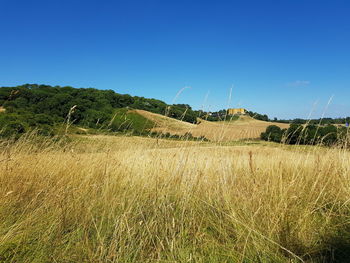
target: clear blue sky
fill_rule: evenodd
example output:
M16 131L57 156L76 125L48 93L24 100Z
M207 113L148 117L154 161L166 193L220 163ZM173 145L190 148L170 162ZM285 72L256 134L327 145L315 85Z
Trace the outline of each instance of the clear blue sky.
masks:
M350 116L350 1L329 0L251 1L194 1L188 0L160 1L56 0L0 0L0 87L31 83L79 87L92 87L100 89L112 89L120 93L156 98L172 103L176 94L182 87L189 86L176 98L175 103L186 103L197 109L216 110L227 107L230 90L233 84L231 106L240 106L275 117L284 118L307 117L314 108L312 117L320 117L329 99L334 96L326 112L326 117Z

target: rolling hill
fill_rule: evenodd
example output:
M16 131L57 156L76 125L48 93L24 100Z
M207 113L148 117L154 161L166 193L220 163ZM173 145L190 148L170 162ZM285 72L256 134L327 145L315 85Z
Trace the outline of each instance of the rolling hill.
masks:
M162 115L149 112L142 110L133 110L133 112L139 114L153 122L156 125L150 131L156 132L183 135L190 132L193 136L198 137L203 136L212 141L226 141L244 139L254 139L259 138L260 134L266 130L269 125L276 125L282 128L288 128L289 124L268 122L257 120L248 116L241 116L236 120L228 121L212 122L201 119L198 119L198 124L192 124L171 118Z

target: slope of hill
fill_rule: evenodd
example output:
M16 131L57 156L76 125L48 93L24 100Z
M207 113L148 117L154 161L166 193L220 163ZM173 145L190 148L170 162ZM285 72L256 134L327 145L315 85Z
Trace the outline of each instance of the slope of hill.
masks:
M155 123L149 118L147 118L140 114L132 110L125 109L127 108L116 109L114 115L108 126L112 131L132 131L140 134L144 132L152 129L155 125Z
M150 112L143 110L132 110L132 112L134 112L152 121L155 125L152 129L152 131L159 132L175 134L182 135L186 133L191 131L197 127L197 125L186 122L172 118L162 115Z
M193 131L193 135L201 134L207 138L214 141L227 141L241 139L252 139L259 138L260 134L266 130L269 125L277 125L282 128L287 128L290 126L288 124L276 123L267 122L254 119L248 116L240 116L238 120L233 121L211 122L203 120L198 124L197 128Z
M198 119L198 124L192 124L157 114L141 110L136 110L134 111L155 123L155 127L151 129L152 131L172 134L183 135L190 132L193 136L198 137L203 136L212 141L226 141L242 139L254 139L259 138L260 134L266 130L269 125L276 125L282 128L288 128L289 124L268 122L257 120L248 116L240 116L237 120L216 122L212 122L201 119Z

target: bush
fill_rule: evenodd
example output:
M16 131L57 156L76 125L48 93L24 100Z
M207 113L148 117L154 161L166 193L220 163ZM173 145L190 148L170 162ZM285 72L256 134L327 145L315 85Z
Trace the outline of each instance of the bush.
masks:
M288 128L286 133L286 137L285 139L287 144L299 144L301 141L301 133L303 129L303 126L298 124L291 124L289 128Z
M3 137L8 137L12 136L19 137L19 136L27 131L26 125L19 121L11 121L4 126L3 126L0 132L0 136Z
M54 135L54 131L52 127L52 126L45 124L41 125L40 125L38 129L38 133L39 135L48 136L52 136Z
M268 126L265 132L261 134L260 138L267 141L280 142L281 142L283 135L284 131L279 127L275 125L272 125Z

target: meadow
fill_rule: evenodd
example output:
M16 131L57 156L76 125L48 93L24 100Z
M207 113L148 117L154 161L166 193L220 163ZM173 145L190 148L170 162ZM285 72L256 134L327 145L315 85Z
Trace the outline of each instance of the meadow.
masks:
M350 257L350 206L349 202L350 178L350 153L346 149L315 146L290 146L258 141L235 143L167 140L143 137L94 135L84 136L71 136L67 139L41 139L32 134L26 134L16 141L6 140L1 141L0 164L0 262L335 262L347 262Z

